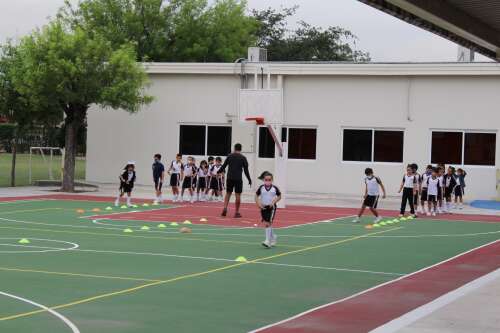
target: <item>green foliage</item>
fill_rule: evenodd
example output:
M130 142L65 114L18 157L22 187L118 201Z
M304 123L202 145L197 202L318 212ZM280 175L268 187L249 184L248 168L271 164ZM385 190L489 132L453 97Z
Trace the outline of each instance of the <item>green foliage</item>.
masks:
M2 148L7 150L11 144L11 142L15 137L16 130L18 125L6 123L8 124L0 124L0 151Z
M260 28L258 32L258 45L268 50L268 60L275 61L343 61L366 62L370 61L369 53L354 49L357 38L353 33L340 27L329 27L325 29L313 26L303 21L298 22L298 28L293 31L288 30L287 20L295 14L297 7L283 8L279 11L269 8L261 11L253 10L252 14L260 23Z

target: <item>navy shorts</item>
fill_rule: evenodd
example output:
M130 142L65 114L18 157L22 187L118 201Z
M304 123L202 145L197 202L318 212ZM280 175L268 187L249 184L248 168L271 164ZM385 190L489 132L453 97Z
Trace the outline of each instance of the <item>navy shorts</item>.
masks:
M378 200L379 196L377 196L367 195L364 200L362 204L368 207L376 209L378 204Z

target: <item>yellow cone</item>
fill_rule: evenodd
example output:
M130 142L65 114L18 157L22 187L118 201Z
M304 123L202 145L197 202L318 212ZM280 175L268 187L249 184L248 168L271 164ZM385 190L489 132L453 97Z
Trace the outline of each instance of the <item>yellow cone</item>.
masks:
M143 226L139 229L144 230L150 230L150 227L146 226Z
M131 233L134 231L132 229L128 228L127 228L122 231L125 233Z
M186 225L191 225L192 224L191 221L187 220L186 220L182 223Z
M105 209L106 211L110 211L114 209L111 207L106 207Z
M17 242L20 244L29 244L30 242L28 239L24 238L21 239Z
M125 205L123 205L119 208L124 209L129 208Z
M81 209L77 209L76 211L78 214L82 214L85 213L85 210Z
M145 203L141 206L145 207L149 207L149 204L147 203Z
M240 262L248 262L248 260L243 256L238 256L235 260L235 261Z
M166 225L164 224L160 224L159 223L158 228L166 228Z
M172 222L171 224L170 222L170 226L176 226L180 225L176 222Z

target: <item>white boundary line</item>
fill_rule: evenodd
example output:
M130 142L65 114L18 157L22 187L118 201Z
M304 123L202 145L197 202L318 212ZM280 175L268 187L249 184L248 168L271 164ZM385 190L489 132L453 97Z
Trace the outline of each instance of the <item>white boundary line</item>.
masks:
M71 246L67 248L62 248L48 247L28 245L16 244L0 244L0 247L3 246L31 248L36 248L43 249L45 250L22 251L4 251L0 250L0 254L13 253L41 253L52 252L69 251L77 249L79 245L75 243L65 241L48 239L30 238L28 239L33 240L52 242L67 244ZM16 238L11 237L7 238L0 238L0 240L18 240L23 237Z
M446 294L401 316L369 332L372 333L391 333L408 326L418 320L434 312L458 299L500 277L500 268L494 271L478 278Z
M253 333L260 332L266 329L285 323L302 316L323 308L351 299L369 292L371 291L390 284L409 277L417 274L426 270L431 269L438 266L474 251L493 244L500 242L500 239L493 241L474 248L464 252L458 254L452 257L432 265L423 268L412 273L407 274L395 279L388 281L365 290L341 299L325 304L319 306L300 313L288 318L262 327L251 331L248 333Z
M4 292L0 291L0 295L1 295L21 301L27 303L44 310L51 314L62 321L63 322L71 329L73 333L80 333L79 329L67 318L61 314L43 305L27 299L14 295Z

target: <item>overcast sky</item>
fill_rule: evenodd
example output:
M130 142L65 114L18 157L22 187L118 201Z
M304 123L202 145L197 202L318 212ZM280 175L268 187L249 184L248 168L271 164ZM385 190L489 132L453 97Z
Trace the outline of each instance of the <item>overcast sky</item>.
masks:
M455 61L457 56L457 48L456 44L399 20L355 0L248 0L249 8L277 7L284 6L289 7L296 4L300 6L294 21L303 20L313 25L325 27L333 25L342 27L351 30L359 39L357 45L359 49L370 52L373 61ZM46 23L49 17L54 16L65 0L0 0L0 41L4 42L6 38L18 38L28 33L33 29ZM476 55L476 60L484 61L489 59Z

